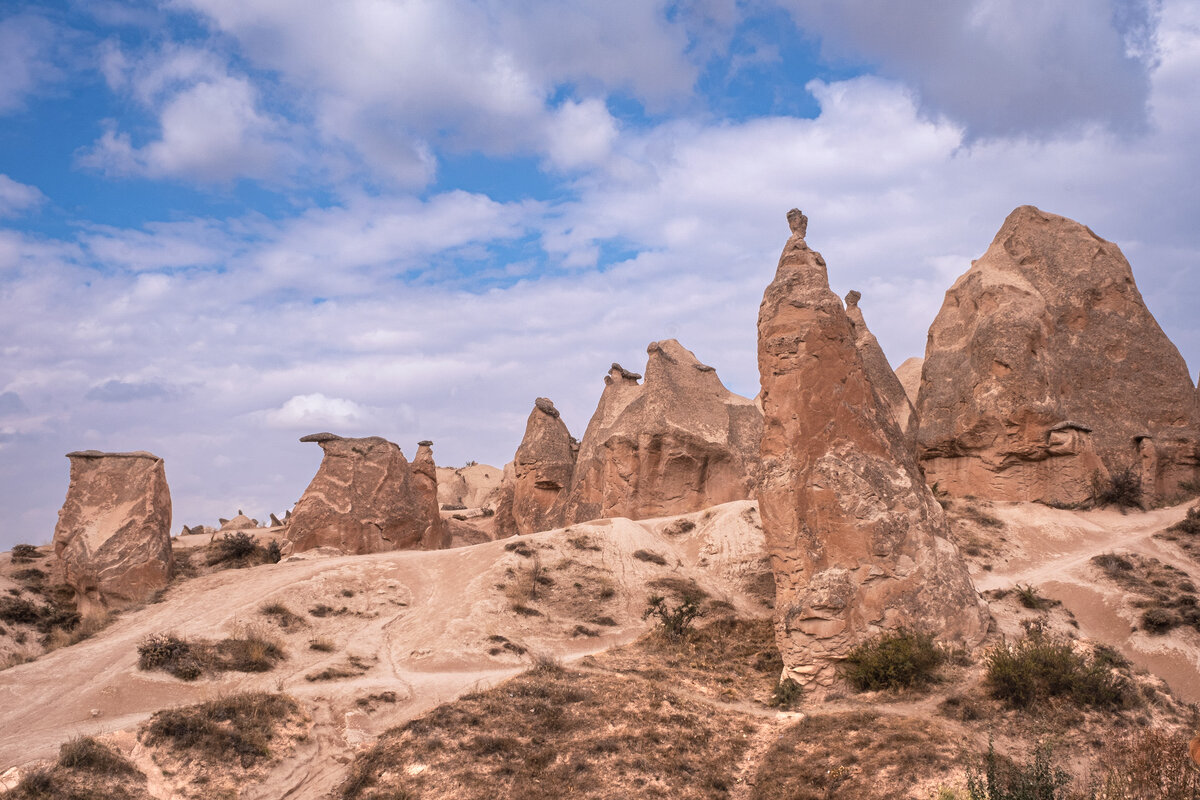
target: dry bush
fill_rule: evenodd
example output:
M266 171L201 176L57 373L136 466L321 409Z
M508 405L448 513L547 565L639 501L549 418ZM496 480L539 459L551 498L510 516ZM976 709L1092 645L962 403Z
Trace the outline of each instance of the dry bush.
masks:
M296 614L284 604L279 602L272 602L261 605L259 609L260 613L273 619L281 628L298 627L303 626L306 624L303 618Z
M36 559L46 558L45 554L39 551L37 547L29 544L16 544L11 551L11 560L13 564L22 563L28 563Z
M1098 471L1093 477L1092 486L1092 499L1095 506L1115 505L1123 511L1129 508L1142 509L1142 490L1140 476L1130 465L1119 470L1114 470L1108 478L1104 479Z
M830 798L891 798L905 796L897 792L897 787L909 787L921 779L943 775L954 767L958 754L951 737L934 722L918 719L859 712L811 716L786 729L773 744L759 765L750 797L754 800L826 800Z
M61 746L58 761L53 764L46 764L28 771L12 790L0 794L2 800L150 800L151 795L146 791L144 774L125 758L107 745L92 737L81 736L70 740Z
M1115 667L1110 659L1076 652L1069 641L1046 633L1040 626L1030 625L1024 638L1014 643L1003 642L991 650L987 657L986 681L991 695L1013 708L1024 709L1051 698L1064 698L1079 706L1110 710L1120 710L1140 705L1140 699L1127 673Z
M719 715L706 705L682 698L662 685L626 676L571 672L553 664L544 664L493 689L466 695L383 735L375 746L355 760L340 793L344 800L408 797L452 797L462 800L520 797L524 800L557 800L564 797L585 798L666 797L688 800L728 797L733 770L746 746L746 736L753 728L748 719L729 714Z
M642 549L639 549L632 554L633 558L649 563L661 566L665 566L668 563L665 557L658 553Z
M1146 797L1158 800L1194 800L1200 796L1200 772L1190 757L1188 750L1190 736L1186 731L1170 732L1152 729L1143 729L1115 742L1110 742L1104 753L1102 772L1093 778L1090 789L1091 800L1141 800Z
M156 712L142 730L140 740L149 745L166 745L186 761L200 761L219 766L234 760L246 769L271 756L270 745L281 725L301 713L296 701L287 695L256 692L228 696L204 703Z
M171 633L151 634L138 644L139 669L165 671L182 680L188 681L195 680L207 673L214 674L227 671L250 672L268 672L286 656L279 642L257 626L240 626L233 636L216 642L186 639Z

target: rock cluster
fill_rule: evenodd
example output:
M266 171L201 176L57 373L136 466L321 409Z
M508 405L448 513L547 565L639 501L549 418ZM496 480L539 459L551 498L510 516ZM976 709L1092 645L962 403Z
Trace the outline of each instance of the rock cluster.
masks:
M918 448L928 479L953 494L1070 505L1091 497L1093 479L1130 468L1141 475L1146 501L1172 498L1184 482L1197 480L1197 438L1194 386L1183 360L1146 307L1121 249L1076 222L1025 205L1011 212L985 254L952 286L930 330L917 411L920 422Z
M115 453L84 451L67 454L70 461L70 482L54 534L53 581L73 588L80 611L102 608L113 608L142 602L167 585L173 569L170 531L172 507L163 460L147 452Z
M871 383L851 320L829 287L824 259L805 244L807 219L795 209L787 216L793 233L783 251L775 278L764 294L758 324L761 395L764 417L761 451L760 512L776 579L776 637L787 675L800 683L829 684L835 677L833 665L854 646L882 630L911 625L945 641L978 642L986 631L988 615L949 536L945 515L925 483L912 452L893 415Z
M614 363L605 379L605 389L581 441L570 491L565 503L564 519L567 524L603 517L620 516L637 519L685 513L750 496L756 479L757 452L761 431L761 414L754 402L726 390L712 367L705 365L674 339L650 343L644 384L638 382L641 377Z
M574 475L577 444L570 434L558 411L549 399L538 397L528 418L525 433L512 462L505 470L504 494L496 513L496 533L503 536L549 530L566 525L564 517L566 495Z
M329 433L320 433L303 437L300 442L317 442L325 452L318 472L296 505L287 526L287 540L295 552L326 546L357 554L403 549L435 549L445 546L446 537L436 500L436 469L428 443L421 446L413 465L409 463L398 446L380 437L346 438Z

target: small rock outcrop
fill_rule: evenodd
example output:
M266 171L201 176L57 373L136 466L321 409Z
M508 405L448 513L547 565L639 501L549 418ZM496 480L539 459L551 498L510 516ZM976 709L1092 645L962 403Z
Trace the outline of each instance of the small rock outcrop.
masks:
M605 390L582 439L564 515L567 524L603 517L620 516L637 519L686 513L726 502L750 498L755 483L762 418L756 403L726 390L713 368L701 363L674 339L649 344L645 383L637 383L641 376L614 364L605 379Z
M758 316L759 361L764 419L759 507L776 581L776 637L787 675L800 683L829 684L835 678L834 664L853 647L882 630L908 626L928 632L943 641L976 642L985 634L989 619L955 547L950 543L945 515L921 476L915 457L892 414L873 387L851 323L837 296L830 291L824 259L804 242L807 219L795 209L787 216L793 233L783 251L775 278L766 290Z
M495 495L501 486L503 469L486 464L472 463L460 468L439 467L437 471L438 483L438 501L441 506L468 508L494 507L496 502Z
M53 581L73 588L80 611L120 607L142 602L167 585L174 567L170 531L172 508L163 460L147 452L117 453L83 451L70 453L70 483L54 534Z
M893 415L900 428L908 439L913 440L916 434L915 425L916 417L911 403L900 380L892 369L878 341L868 328L858 303L861 298L861 292L852 290L845 296L846 312L855 337L855 344L862 358L870 383Z
M495 522L497 534L503 536L551 530L565 525L565 501L574 474L576 453L573 438L551 400L538 397L528 418L525 433L512 462L505 470L504 497L498 509Z
M220 532L230 532L240 530L245 530L257 528L258 524L257 520L247 517L240 508L237 515L231 519L220 519Z
M329 433L320 433L303 437L300 442L317 442L325 452L318 472L294 508L287 525L286 535L292 551L298 552L324 546L337 548L348 553L361 554L402 549L437 548L443 539L440 519L436 507L436 482L430 495L425 463L418 465L419 474L409 463L398 446L380 437L346 438ZM427 462L432 467L432 453Z
M918 449L928 479L954 495L972 494L982 498L1072 504L1091 498L1093 479L1131 468L1140 474L1146 501L1173 498L1182 484L1198 478L1193 384L1183 359L1146 308L1121 249L1074 221L1024 205L1010 213L985 254L952 286L930 330L917 410L919 421Z

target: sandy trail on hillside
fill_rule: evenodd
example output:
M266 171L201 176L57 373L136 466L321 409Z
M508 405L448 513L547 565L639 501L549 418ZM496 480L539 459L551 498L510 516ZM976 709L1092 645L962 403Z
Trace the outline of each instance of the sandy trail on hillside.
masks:
M1162 677L1181 700L1200 702L1200 632L1180 627L1165 635L1150 635L1134 629L1139 612L1129 604L1128 593L1105 576L1090 560L1103 553L1136 553L1179 568L1200 585L1200 566L1172 543L1152 537L1184 518L1191 502L1144 512L1123 513L1111 508L1088 511L1059 510L1036 504L995 503L990 511L1006 523L1003 533L1015 547L1015 554L1004 564L997 564L991 572L979 571L972 575L978 590L1010 589L1017 584L1034 586L1040 595L1062 602L1076 617L1081 635L1113 646L1136 665Z
M770 613L748 588L765 570L762 536L752 502L738 502L682 517L696 523L684 536L666 530L677 518L644 521L602 520L546 533L449 550L331 557L307 554L275 565L219 572L173 586L164 601L126 614L94 638L48 654L38 660L0 672L0 774L10 767L56 756L59 745L72 736L134 729L156 710L248 690L285 691L300 699L313 719L313 731L292 756L275 765L268 780L245 788L243 796L253 798L317 798L336 788L352 755L382 732L474 688L489 686L526 668L537 654L570 660L636 639L649 625L641 618L650 582L665 577L697 580L712 596L728 600L743 616ZM185 637L221 639L243 623L270 624L258 609L269 602L280 602L306 619L300 626L274 632L284 639L289 658L269 674L230 673L186 684L162 672L144 672L137 669L137 644L150 634L169 631ZM569 590L599 579L614 587L611 599L542 603L539 617L514 614L502 586L534 565ZM368 666L360 676L314 682L307 677L328 667L345 665L352 656ZM601 611L615 623L584 637L577 633L579 619ZM487 647L498 636L522 646L524 656ZM333 652L317 652L307 646L316 637L333 643ZM150 782L169 797L170 784L159 772ZM632 556L637 552L662 554L665 565ZM385 692L394 693L394 702L358 702ZM322 604L330 610L321 618L304 612ZM148 758L138 759L141 767L156 772ZM512 550L518 540L526 544L525 554Z

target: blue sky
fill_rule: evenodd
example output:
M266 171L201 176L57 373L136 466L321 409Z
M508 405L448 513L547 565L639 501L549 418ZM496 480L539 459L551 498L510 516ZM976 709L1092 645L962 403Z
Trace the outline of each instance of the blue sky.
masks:
M295 440L316 430L389 437L411 455L418 439L433 438L439 464L510 459L535 396L552 397L574 434L581 436L612 360L640 370L649 341L676 337L740 394L757 393L754 318L787 231L784 212L797 205L811 217L809 242L826 255L835 291L862 290L862 310L894 364L920 353L945 289L983 252L1010 209L1025 202L1079 220L1124 248L1149 306L1195 371L1200 367L1197 195L1200 178L1200 11L1187 0L970 0L950 5L932 0L612 0L606 4L537 0L348 0L340 3L264 0L6 2L0 10L0 494L8 512L0 544L49 541L67 483L68 450L149 450L165 457L178 528L244 510L260 519L291 506L316 470L320 450Z

